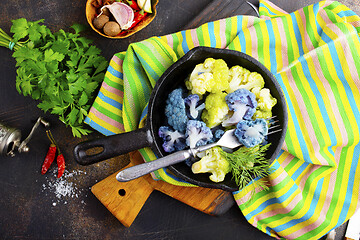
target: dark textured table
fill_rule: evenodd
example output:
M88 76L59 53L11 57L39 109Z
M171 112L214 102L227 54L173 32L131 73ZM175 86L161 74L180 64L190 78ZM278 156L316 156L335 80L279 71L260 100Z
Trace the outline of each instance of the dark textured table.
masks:
M0 238L5 239L271 239L270 237L257 230L246 221L238 207L234 206L225 214L215 217L209 216L158 192L152 194L130 228L125 228L92 194L90 190L91 186L117 171L128 163L128 155L121 156L90 166L80 166L73 160L72 149L78 142L100 136L100 134L94 132L89 136L81 139L73 138L70 129L65 127L56 117L44 113L36 107L36 101L18 94L15 88L16 68L10 49L0 48L0 122L20 129L24 137L29 133L37 118L41 115L50 122L52 131L66 157L66 174L62 179L56 179L56 163L45 176L40 174L40 169L49 145L44 128L40 127L29 144L30 152L18 154L14 158L0 156ZM100 36L88 29L83 35L93 40L95 45L102 49L102 55L109 60L116 53L125 50L130 43L142 40L155 35L159 36L198 26L205 22L239 14L255 15L254 11L242 0L224 0L220 1L202 0L193 1L179 0L160 0L157 9L159 14L151 24L140 32L126 39L120 40L111 40ZM8 0L3 2L0 18L0 28L9 33L11 20L23 17L29 20L45 19L45 24L55 31L61 29L68 30L73 23L87 24L85 16L85 0L70 1L66 0ZM285 0L272 0L280 7L289 12L318 1L308 0L291 1ZM342 2L360 14L360 1L344 0ZM344 224L338 232L337 238L341 240L344 230Z

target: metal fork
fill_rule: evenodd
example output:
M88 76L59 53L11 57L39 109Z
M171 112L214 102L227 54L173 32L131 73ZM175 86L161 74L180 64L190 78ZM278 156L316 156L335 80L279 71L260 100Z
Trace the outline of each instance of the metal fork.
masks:
M179 163L184 161L192 156L195 156L199 153L209 149L216 146L225 147L231 149L233 149L242 145L238 140L234 134L235 129L233 129L225 132L224 134L217 142L208 144L206 145L179 151L153 161L144 163L124 169L117 174L116 179L120 182L126 182L137 178L152 172L161 168L167 167L174 164ZM274 120L275 116L268 119L270 125L267 130L273 130L269 132L268 131L268 135L273 134L282 130L278 124L278 120Z

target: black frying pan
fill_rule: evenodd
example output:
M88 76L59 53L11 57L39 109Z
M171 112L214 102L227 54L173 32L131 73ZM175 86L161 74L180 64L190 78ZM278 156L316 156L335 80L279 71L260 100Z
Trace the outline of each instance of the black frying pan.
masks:
M255 59L241 52L230 50L205 47L196 47L191 50L166 70L157 82L151 94L149 102L146 122L145 127L131 132L96 139L78 144L74 149L74 156L76 161L82 165L88 165L136 150L146 147L150 147L159 158L168 154L162 148L162 139L157 135L159 127L167 124L164 112L165 106L165 101L169 93L180 86L184 86L184 82L197 64L203 63L205 59L211 57L217 59L222 59L228 64L229 68L235 65L239 65L246 68L251 71L255 71L261 74L265 81L265 87L270 89L272 96L276 98L278 102L273 109L273 115L276 115L283 130L268 136L268 141L272 143L267 152L266 157L272 161L276 158L280 151L284 140L287 126L287 110L285 98L278 83L270 71ZM228 174L223 182L219 183L212 182L209 178L209 174L193 174L189 166L183 162L168 167L175 175L188 182L202 187L217 188L229 191L239 190L235 183L231 178L231 174ZM92 155L88 155L87 151L98 147L102 148L102 152Z

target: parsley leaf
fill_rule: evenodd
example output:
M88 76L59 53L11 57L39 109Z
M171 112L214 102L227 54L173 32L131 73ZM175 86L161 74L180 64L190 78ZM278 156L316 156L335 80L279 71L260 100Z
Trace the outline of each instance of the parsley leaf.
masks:
M70 124L70 125L74 125L77 120L77 116L79 112L80 111L76 108L72 108L71 112L68 114L67 119Z
M36 106L45 112L49 111L52 107L53 109L53 103L49 101L43 101Z
M70 46L70 42L67 40L62 40L61 39L54 41L52 44L51 48L54 52L63 53L61 54L66 54L68 51Z
M44 61L46 62L50 62L54 60L61 62L64 58L64 55L60 53L56 52L55 52L51 49L47 49L46 51L45 49L44 56Z
M31 95L32 90L34 86L34 84L33 86L29 80L25 80L23 81L22 81L20 85L22 90L22 93L24 96Z
M76 34L77 34L87 29L88 27L86 25L80 24L75 24L70 27L73 29L74 29Z
M88 97L86 93L84 92L82 92L81 96L78 103L80 107L81 106L84 106L88 101Z
M21 19L13 20L12 22L13 24L10 30L11 33L14 33L13 37L14 41L17 41L21 39L26 37L28 34L28 23L26 19L24 18L19 18Z

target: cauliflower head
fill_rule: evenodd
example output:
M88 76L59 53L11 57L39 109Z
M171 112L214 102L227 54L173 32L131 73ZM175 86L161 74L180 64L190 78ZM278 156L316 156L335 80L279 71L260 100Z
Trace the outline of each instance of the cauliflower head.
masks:
M226 158L221 155L221 151L220 147L215 147L205 151L205 157L204 155L200 160L192 164L192 171L194 174L201 173L212 173L209 177L211 181L216 182L220 182L224 180L226 174L231 171L231 168L229 163L226 159Z
M240 120L245 119L251 119L256 110L257 104L255 94L244 88L241 88L229 94L225 97L225 100L230 110L234 112L231 116L227 116L222 123L222 127L227 127L232 125L236 125Z
M204 62L205 63L198 64L196 65L189 78L185 83L187 89L191 91L191 94L198 94L200 97L207 92L210 92L213 87L215 84L212 71L214 63L215 63L215 59L211 58L207 58Z
M253 147L259 144L264 141L265 137L268 133L268 128L266 120L262 119L263 118L258 118L253 121L251 120L243 120L238 123L235 130L234 135L237 137L238 141L246 147L249 148Z
M229 87L226 91L229 93L233 92L241 88L243 88L242 85L245 84L245 83L249 76L251 72L249 70L238 65L231 67L229 71Z
M272 108L276 105L277 101L277 99L271 96L270 91L268 88L262 88L256 87L251 90L251 92L255 94L256 100L258 104L256 110L254 114L254 118L262 118L266 119L272 117Z
M216 59L214 65L213 64L213 69L212 71L215 84L214 85L210 92L215 93L225 91L229 86L229 69L225 61L221 59Z
M202 119L210 129L221 124L224 119L228 113L229 109L227 104L225 100L225 98L227 94L222 92L217 92L219 93L211 93L206 97L205 102L205 108L203 112L201 117Z
M213 87L215 84L213 76L213 74L208 72L203 72L205 73L200 73L197 77L191 78L191 76L189 80L185 82L187 89L191 91L191 94L197 94L200 96L204 95L206 92L210 92Z
M187 89L191 91L191 94L197 94L201 97L207 92L214 92L212 93L224 91L228 88L229 83L228 78L229 80L229 68L224 60L220 59L207 58L204 63L196 65L189 78L185 83Z
M199 95L195 94L192 94L190 95L184 99L185 104L188 108L188 112L187 110L190 119L198 119L198 117L200 118L201 113L204 108L205 110L205 103L199 104L200 103L200 99Z
M168 96L165 107L165 114L168 123L173 129L183 133L185 131L188 120L188 118L186 114L185 103L183 97L184 93L182 88L178 88L174 90L173 90Z
M185 136L186 138L186 143L190 148L194 148L200 146L205 145L211 141L213 137L212 131L208 128L204 122L195 120L189 120L187 124Z
M159 129L158 133L159 137L161 137L163 141L163 145L162 146L165 152L172 152L181 150L185 149L186 145L185 139L185 135L177 131L178 130L173 131L170 127L166 126L161 126Z
M252 72L246 77L248 78L244 78L241 84L242 85L241 88L244 88L250 91L254 88L257 87L261 89L264 87L265 83L264 79L263 79L262 75L256 72Z

